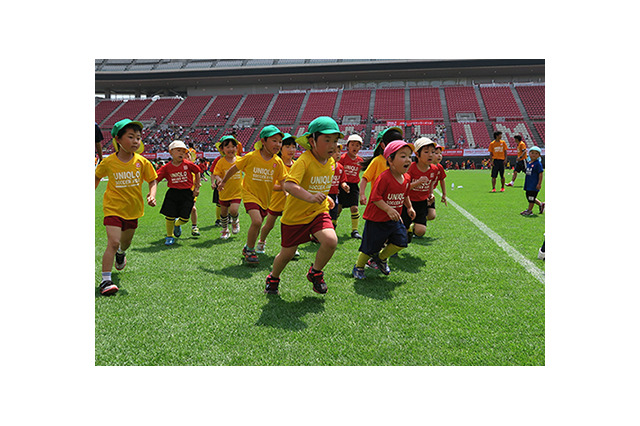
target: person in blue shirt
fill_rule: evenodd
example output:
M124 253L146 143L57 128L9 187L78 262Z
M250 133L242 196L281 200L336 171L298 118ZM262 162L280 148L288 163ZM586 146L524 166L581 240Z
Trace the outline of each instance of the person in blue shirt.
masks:
M520 214L524 216L529 216L533 215L532 211L534 204L539 206L539 213L542 214L545 208L545 203L537 199L538 194L541 188L543 177L543 167L540 160L541 152L540 148L536 146L529 149L529 156L531 161L527 162L525 173L525 181L524 188L527 200L529 203L528 208Z

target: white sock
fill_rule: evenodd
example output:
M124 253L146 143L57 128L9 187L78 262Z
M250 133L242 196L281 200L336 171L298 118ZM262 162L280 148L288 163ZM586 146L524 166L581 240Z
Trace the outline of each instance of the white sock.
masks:
M107 281L111 281L111 272L102 272L102 282Z

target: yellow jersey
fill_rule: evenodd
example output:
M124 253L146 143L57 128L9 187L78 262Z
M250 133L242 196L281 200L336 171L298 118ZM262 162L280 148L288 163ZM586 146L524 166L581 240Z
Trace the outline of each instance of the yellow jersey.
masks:
M284 178L285 168L284 164L281 158L276 155L268 160L264 160L259 150L255 150L236 160L235 164L239 171L245 172L242 184L242 199L244 203L255 203L265 210L268 208L273 191L273 187L275 183L282 182Z
M231 176L225 184L224 189L219 194L219 199L225 201L236 199L240 199L242 196L242 172L238 172ZM214 168L213 174L224 178L227 172L236 162L230 163L223 155Z

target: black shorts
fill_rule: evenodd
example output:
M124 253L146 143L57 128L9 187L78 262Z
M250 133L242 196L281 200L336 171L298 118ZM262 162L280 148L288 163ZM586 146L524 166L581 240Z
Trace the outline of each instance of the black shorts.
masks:
M496 178L500 173L501 178L504 178L504 160L497 159L493 159L493 166L491 174L491 178Z
M412 201L412 206L416 213L416 216L413 220L409 217L406 206L403 205L401 214L404 225L408 229L412 222L417 224L426 225L427 219L426 221L427 216L428 200L424 200L422 201Z
M194 203L193 191L190 189L181 189L169 188L166 194L161 208L160 213L166 217L170 217L174 218L179 217L185 219L189 219Z
M359 183L351 183L347 182L350 188L350 192L346 193L340 186L338 197L339 204L343 207L359 206Z
M328 195L335 203L334 207L333 208L329 210L329 214L332 220L337 220L338 216L338 204L337 200L338 194L328 194Z
M515 172L524 172L526 169L526 165L524 160L519 160L521 161L517 161L515 167Z
M539 192L540 191L534 190L536 191L525 191L527 200L532 203L535 202L536 199Z
M399 247L407 247L408 243L407 231L402 221L397 221L375 222L366 220L362 235L362 239L359 251L370 256L372 256L380 251L384 246L386 242L393 244Z

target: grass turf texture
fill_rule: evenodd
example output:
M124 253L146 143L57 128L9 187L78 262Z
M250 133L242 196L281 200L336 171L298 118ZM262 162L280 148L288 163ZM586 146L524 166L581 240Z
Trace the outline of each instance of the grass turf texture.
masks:
M265 280L279 247L280 233L279 221L267 239L267 250L256 267L242 264L241 253L249 223L242 205L240 212L241 232L225 241L220 239L220 228L212 226L215 219L210 182L205 182L197 202L200 237L191 237L190 224L183 225L183 233L174 246L164 246L164 218L158 213L167 187L165 181L159 185L156 208L146 206L127 256L128 263L124 271L113 271L114 281L121 290L113 297L100 296L97 289L106 239L102 218L102 196L107 184L102 181L95 193L95 365L545 365L545 287L452 206L445 207L436 194L438 219L428 223L426 236L416 239L395 258L390 259L391 276L366 268L367 279L355 280L350 273L358 255L359 240L350 239L350 214L344 210L338 224L339 247L324 271L329 290L326 295L315 294L305 276L318 248L311 243L300 246L301 258L290 263L281 275L280 296L263 295ZM448 197L488 226L544 271L544 263L536 258L544 234L544 214L525 217L518 214L528 206L523 192L524 174L519 174L514 188L507 187L505 193L490 193L490 171L449 171L446 180ZM538 199L544 200L544 183Z

